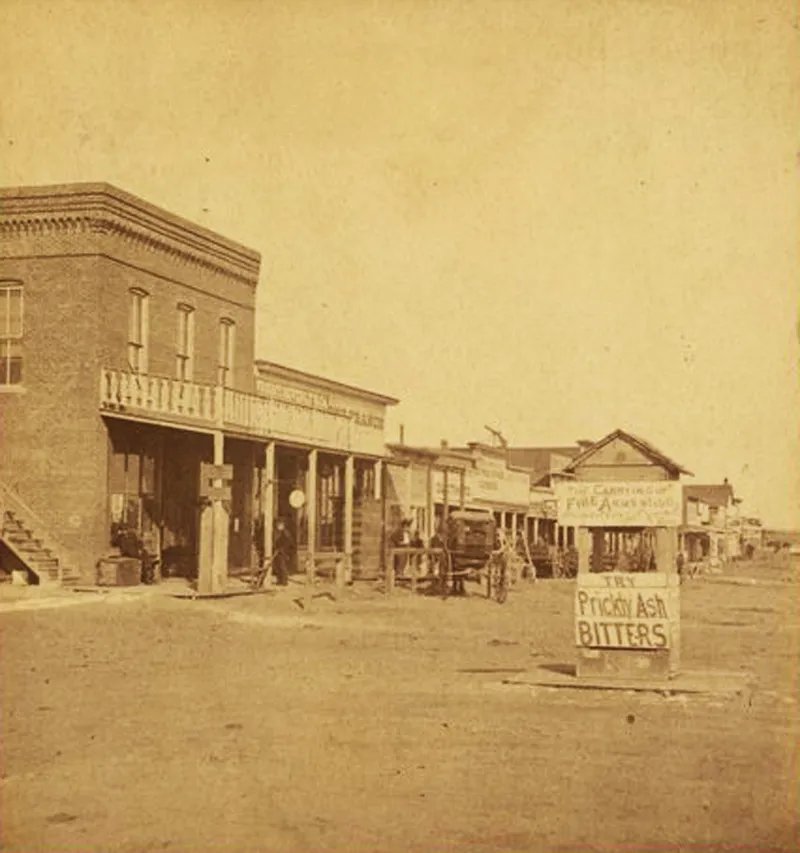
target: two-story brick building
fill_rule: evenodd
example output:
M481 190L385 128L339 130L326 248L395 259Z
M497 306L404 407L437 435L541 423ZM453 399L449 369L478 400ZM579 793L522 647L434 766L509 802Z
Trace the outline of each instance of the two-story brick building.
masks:
M4 513L0 557L5 565L25 568L37 580L92 580L96 560L108 552L113 528L123 524L135 529L166 570L197 573L203 503L199 495L201 463L229 464L233 471L230 500L225 504L227 565L250 566L262 551L271 552L273 519L290 515L302 549L315 553L325 548L340 552L353 564L379 559L379 546L359 547L359 510L369 514L379 494L385 409L396 399L254 359L255 299L260 267L260 254L104 183L0 190L0 507ZM308 498L301 510L288 507L289 487L301 486Z

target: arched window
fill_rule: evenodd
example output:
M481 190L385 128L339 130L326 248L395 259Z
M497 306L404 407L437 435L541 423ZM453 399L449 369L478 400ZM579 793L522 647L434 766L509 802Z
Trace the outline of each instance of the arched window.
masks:
M194 350L194 308L188 304L180 303L177 307L176 371L176 378L182 382L192 382L193 374Z
M138 288L130 289L130 303L128 349L127 353L129 370L134 373L148 373L149 296L146 292Z
M233 320L224 316L220 321L219 353L218 366L218 384L225 387L231 387L233 383L233 378L235 343L235 324Z
M0 387L18 385L22 384L23 301L23 287L20 281L1 281L0 286Z

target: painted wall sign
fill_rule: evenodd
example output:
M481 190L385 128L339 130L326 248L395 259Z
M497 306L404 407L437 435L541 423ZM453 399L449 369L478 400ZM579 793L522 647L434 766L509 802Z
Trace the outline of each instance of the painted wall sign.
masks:
M505 504L518 505L522 511L527 510L529 503L530 479L527 473L507 469L502 461L479 459L475 468L467 468L464 472L464 495L466 503ZM451 471L448 476L448 490L449 502L458 504L461 472ZM435 500L440 503L443 499L443 476L441 472L434 472L434 488Z
M264 419L270 426L270 432L276 436L297 439L314 444L378 455L384 453L384 405L337 393L309 388L284 380L257 378L256 383L260 401L264 407Z
M380 405L351 399L343 395L325 391L318 391L295 386L289 383L257 378L257 388L260 395L286 404L352 419L357 425L383 431L384 427L383 409Z
M617 649L648 650L669 649L673 643L673 625L678 618L679 591L676 577L660 573L602 573L598 574L579 575L575 599L575 642L578 647L597 649Z
M561 482L554 485L558 506L558 519L560 524L572 526L597 527L651 526L671 527L680 525L682 520L682 497L681 486L678 481L640 482Z

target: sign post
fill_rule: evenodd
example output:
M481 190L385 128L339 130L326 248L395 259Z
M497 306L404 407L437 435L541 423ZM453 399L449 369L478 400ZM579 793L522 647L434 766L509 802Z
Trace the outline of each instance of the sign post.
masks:
M675 480L617 481L578 480L556 484L559 524L576 525L579 561L575 603L575 638L578 678L613 681L636 679L666 680L678 674L680 656L679 580L676 561L677 527L681 523L682 505L681 484ZM622 535L655 531L655 571L606 571L605 549L610 531Z
M216 461L222 458L222 441L220 433L220 438L215 437L215 464L201 463L199 497L205 504L201 512L201 527L198 584L198 593L202 595L218 594L224 592L227 581L228 515L226 504L230 502L232 494L231 482L233 478L233 466Z

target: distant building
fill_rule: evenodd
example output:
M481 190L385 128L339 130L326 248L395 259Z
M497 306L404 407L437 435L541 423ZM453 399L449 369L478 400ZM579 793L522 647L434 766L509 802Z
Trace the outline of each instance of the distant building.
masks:
M741 500L735 496L733 487L726 479L722 484L704 485L684 485L683 490L684 518L680 533L681 546L689 562L709 561L714 564L738 558L741 553L741 533L739 519L739 507Z
M509 464L529 470L532 485L548 488L552 485L553 476L562 472L574 458L586 448L592 442L581 442L572 446L550 447L506 447L506 454Z
M574 544L574 529L558 527L555 496L552 489L553 480L563 475L563 470L590 442L557 448L511 447L472 442L462 446L452 446L443 440L438 447L415 447L400 443L386 445L392 461L387 466L386 495L389 527L397 526L403 518L410 519L423 536L431 536L441 521L446 506L448 512L460 508L492 511L499 528L515 539L520 531L531 544L538 542L551 546L563 548Z
M387 497L391 524L396 524L401 517L411 518L420 532L430 538L444 516L455 509L491 510L500 528L512 535L524 530L530 507L530 477L527 471L507 464L504 450L477 442L461 447L451 447L444 441L439 447L413 447L403 444L389 444L388 449L393 458L388 467Z
M751 557L765 546L765 534L761 519L756 517L747 517L740 514L738 519L734 519L733 526L738 529L741 556L746 557Z
M575 529L560 526L558 522L555 496L552 489L554 483L561 477L572 476L564 473L570 462L590 446L592 442L582 440L573 445L567 445L551 447L506 447L506 457L509 464L528 471L531 483L529 518L528 524L531 542L541 542L554 547L564 548L575 544Z

